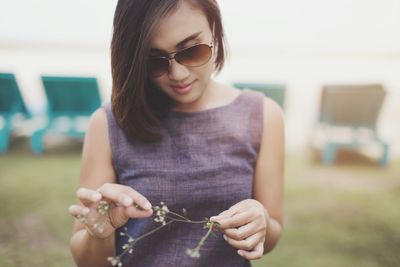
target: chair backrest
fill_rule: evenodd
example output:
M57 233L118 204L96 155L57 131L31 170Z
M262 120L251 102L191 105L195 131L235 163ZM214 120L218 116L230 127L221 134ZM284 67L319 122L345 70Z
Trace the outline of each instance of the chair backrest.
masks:
M93 77L68 77L46 76L42 76L41 78L44 87L48 102L48 107L47 111L49 116L67 116L71 117L82 116L90 116L101 104L101 99L97 79Z
M0 73L0 113L7 114L11 115L17 113L21 113L30 118L30 114L27 108L23 99L20 91L14 74L10 73Z
M380 110L386 93L382 85L378 84L368 84L364 85L331 85L323 86L322 90L319 122L339 126L366 127L375 130Z
M253 83L234 83L234 87L238 88L239 89L250 89L264 93L264 95L270 98L276 102L280 105L282 109L284 109L285 103L285 92L286 90L285 85L281 84L273 84Z

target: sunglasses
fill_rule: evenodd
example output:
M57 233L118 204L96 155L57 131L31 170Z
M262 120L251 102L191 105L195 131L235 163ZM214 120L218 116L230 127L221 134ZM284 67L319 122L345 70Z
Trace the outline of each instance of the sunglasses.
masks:
M187 67L198 67L203 65L207 63L210 59L212 55L213 44L206 44L202 43L204 44L199 44L177 51L161 56L151 56L149 59L149 72L150 76L155 77L161 76L169 71L170 64L173 58L178 63Z

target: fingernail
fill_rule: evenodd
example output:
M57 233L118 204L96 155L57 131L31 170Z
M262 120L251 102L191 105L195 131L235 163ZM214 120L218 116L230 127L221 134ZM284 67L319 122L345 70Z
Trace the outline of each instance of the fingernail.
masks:
M147 210L151 209L152 206L150 202L146 202L143 207L143 208Z
M101 199L101 194L99 193L94 193L92 196L92 200L95 201L97 201Z
M125 197L123 200L124 205L128 206L132 204L133 202L134 201L130 198L129 197Z
M88 214L90 211L90 209L86 207L86 208L83 209L83 212L84 214Z
M226 235L223 235L223 237L227 242L227 238Z
M243 256L243 252L239 250L236 252L241 256Z

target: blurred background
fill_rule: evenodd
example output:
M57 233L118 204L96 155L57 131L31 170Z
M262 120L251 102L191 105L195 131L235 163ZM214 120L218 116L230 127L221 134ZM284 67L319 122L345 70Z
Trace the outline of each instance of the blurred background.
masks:
M286 134L285 232L276 250L253 265L260 266L400 266L400 235L398 206L400 198L400 0L307 0L255 1L218 0L223 17L229 51L229 58L224 69L215 79L235 86L262 91L282 105L285 114ZM74 266L67 246L73 220L67 214L68 205L73 202L78 180L82 142L88 115L102 102L109 100L111 92L110 46L113 14L117 0L99 1L26 0L12 1L0 0L0 151L0 266ZM90 88L87 94L65 95L67 86ZM91 98L78 104L74 99ZM63 106L59 99L69 102Z

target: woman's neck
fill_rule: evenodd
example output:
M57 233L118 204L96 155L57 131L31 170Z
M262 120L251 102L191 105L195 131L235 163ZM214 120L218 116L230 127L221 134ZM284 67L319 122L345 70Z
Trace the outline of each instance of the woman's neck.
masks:
M211 79L207 86L199 97L194 101L190 103L176 103L174 104L172 109L173 111L186 112L196 112L205 110L209 108L214 105L214 103L218 102L218 98L219 92L221 86L216 82L212 80Z

